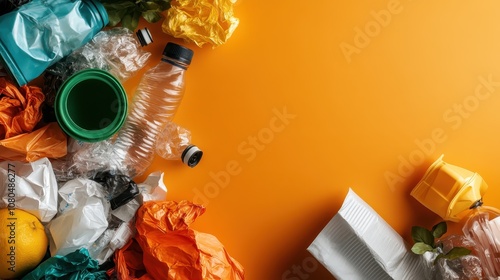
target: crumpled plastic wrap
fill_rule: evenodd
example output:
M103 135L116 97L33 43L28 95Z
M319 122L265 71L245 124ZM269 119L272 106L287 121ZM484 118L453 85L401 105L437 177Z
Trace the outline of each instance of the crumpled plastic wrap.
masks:
M39 87L33 86L21 86L19 88L5 78L0 76L0 139L9 138L27 132L31 132L41 119L42 115L40 108L45 98L45 96Z
M22 134L6 139L0 141L0 160L9 160L31 162L45 157L55 159L64 157L67 153L67 135L62 131L57 123L52 122L32 132Z
M176 38L181 38L194 43L200 47L209 42L214 47L224 44L232 35L239 23L239 19L234 16L233 7L237 0L222 0L218 1L212 0L171 0L171 6L167 12L165 20L162 25L162 31Z
M115 27L98 32L91 41L56 63L45 71L44 79L45 77L44 91L47 96L47 102L51 107L54 102L55 96L62 83L72 75L79 71L91 68L105 70L109 72L123 83L145 66L151 57L151 53L143 50L138 40L132 31L123 27Z
M177 202L171 201L150 201L142 205L138 210L136 223L137 233L136 237L123 248L115 253L115 269L118 279L188 279L192 280L213 279L236 280L244 279L244 269L241 264L231 257L221 243L215 236L193 230L190 226L196 218L205 212L205 207L186 201ZM137 242L140 248L133 242ZM142 249L142 253L138 249Z
M90 257L87 249L83 248L70 253L65 256L54 256L44 261L32 271L23 277L22 280L40 280L38 279L53 280L63 279L70 280L103 280L108 279L105 271L99 271L99 266L98 262Z
M69 137L68 140L68 153L65 157L53 162L53 166L58 182L64 182L81 177L91 178L95 177L97 173L107 170L110 170L109 165L109 158L112 154L113 144L110 139L93 143L87 142L81 142Z
M422 255L425 260L425 268L421 279L438 280L464 280L487 279L494 279L491 277L489 278L484 276L481 261L477 255L477 244L463 235L459 235L453 234L436 240L436 245L437 252L428 251ZM462 247L471 250L471 254L452 259L448 259L444 258L436 259L439 254L447 253L457 247Z

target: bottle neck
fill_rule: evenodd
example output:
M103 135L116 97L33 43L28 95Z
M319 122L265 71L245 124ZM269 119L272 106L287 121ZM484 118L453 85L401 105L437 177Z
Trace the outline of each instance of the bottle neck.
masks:
M187 64L179 60L166 56L162 56L162 57L161 61L166 62L173 65L181 68L185 70L187 70L189 66L189 64Z
M482 206L483 204L483 203L482 199L480 199L478 200L471 205L469 209L475 209Z

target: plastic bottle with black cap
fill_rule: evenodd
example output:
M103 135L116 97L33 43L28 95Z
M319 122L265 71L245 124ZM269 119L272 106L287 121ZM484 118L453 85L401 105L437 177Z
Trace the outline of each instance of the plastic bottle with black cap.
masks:
M156 145L156 153L161 157L168 160L180 160L189 167L195 167L200 161L204 153L195 145L191 144L191 132L185 128L173 122L167 122L167 123L158 137Z
M168 122L172 121L185 92L185 74L191 62L193 55L193 51L183 46L170 42L165 46L161 60L144 74L133 97L127 118L115 141L112 162L112 167L131 177L140 175L150 166L155 154L156 143L160 134Z

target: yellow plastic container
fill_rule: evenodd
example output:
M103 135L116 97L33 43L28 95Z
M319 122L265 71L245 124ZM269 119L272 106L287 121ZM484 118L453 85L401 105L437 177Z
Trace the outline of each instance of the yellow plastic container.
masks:
M457 166L449 164L443 161L443 155L441 155L428 169L421 180L414 188L411 193L412 196L425 206L437 214L446 221L458 222L467 214L468 210L479 202L486 191L488 187L487 185L479 174Z

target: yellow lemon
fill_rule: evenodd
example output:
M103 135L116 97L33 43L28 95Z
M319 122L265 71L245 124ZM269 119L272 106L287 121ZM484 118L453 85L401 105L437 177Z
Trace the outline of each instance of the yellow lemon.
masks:
M45 255L48 244L48 239L43 226L37 217L25 211L18 209L5 209L0 209L0 279L10 279L20 277L34 269L41 261Z

